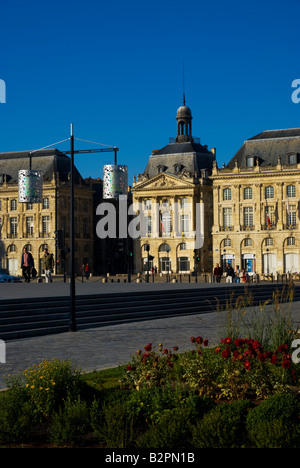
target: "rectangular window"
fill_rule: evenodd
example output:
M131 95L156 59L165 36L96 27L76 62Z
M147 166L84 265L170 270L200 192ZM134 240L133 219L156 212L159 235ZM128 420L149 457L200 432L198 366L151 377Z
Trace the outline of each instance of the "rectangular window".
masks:
M274 206L267 206L269 207L265 207L265 225L268 226L269 226L268 220L267 218L267 214L268 212L269 216L271 226L275 226L275 210Z
M182 215L181 214L180 219L181 232L185 235L189 233L189 215Z
M178 260L178 271L181 272L189 272L190 270L190 261L188 257L179 257Z
M223 225L225 228L228 227L232 227L232 208L223 208Z
M245 200L250 199L252 199L252 189L251 187L248 187L244 188L244 198Z
M146 219L146 234L147 236L151 236L152 232L152 218L151 216L147 216Z
M253 207L244 207L243 211L243 215L244 225L246 227L252 227L253 225Z
M11 237L16 237L17 235L17 217L11 217L10 220L10 231Z
M50 217L48 216L43 216L42 219L42 234L44 237L48 235L50 232Z
M294 185L291 185L287 186L287 196L290 197L295 197L296 195L296 186Z
M290 205L289 210L289 212L287 214L287 224L290 225L296 225L297 218L296 214L296 205Z
M49 209L49 198L47 197L43 199L43 209Z
M152 205L151 200L152 199L148 199L147 201L146 199L144 204L145 210L151 210Z
M34 223L33 218L31 215L30 217L26 217L26 236L28 237L32 237L34 232Z
M266 187L265 188L265 198L274 198L274 187L270 186Z

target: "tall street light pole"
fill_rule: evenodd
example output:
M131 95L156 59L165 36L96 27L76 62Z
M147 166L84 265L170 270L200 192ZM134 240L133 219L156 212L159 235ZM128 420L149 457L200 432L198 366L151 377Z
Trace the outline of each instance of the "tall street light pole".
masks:
M74 139L73 124L71 124L70 147L71 164L70 177L70 314L69 331L75 332L77 329L75 313L75 261L74 257L75 247L74 242L75 244L74 219L74 177L75 179L74 170Z

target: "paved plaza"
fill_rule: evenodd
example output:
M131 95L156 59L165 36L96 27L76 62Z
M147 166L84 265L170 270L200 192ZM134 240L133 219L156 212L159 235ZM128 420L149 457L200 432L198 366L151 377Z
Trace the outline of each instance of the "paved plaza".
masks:
M219 342L220 337L224 337L224 329L226 322L226 313L217 311L207 314L191 315L115 325L45 336L10 341L6 343L6 363L0 363L0 389L6 388L5 378L9 374L13 375L45 359L57 358L62 359L70 359L84 371L99 370L126 364L137 349L143 349L145 345L151 342L155 348L160 342L167 348L178 346L180 351L194 349L194 345L190 341L190 337L201 335L204 339L208 339L211 346ZM204 283L198 284L173 284L169 283L145 284L127 284L87 282L76 282L76 294L82 294L111 293L125 291L190 288L198 287L205 288L213 286ZM0 284L0 294L2 299L22 297L41 297L53 295L69 295L69 284L61 282L49 284ZM300 323L300 302L296 302L291 305L291 313L295 327ZM247 313L251 314L255 310L250 308ZM220 285L215 285L217 296L217 289ZM265 308L271 310L272 305Z

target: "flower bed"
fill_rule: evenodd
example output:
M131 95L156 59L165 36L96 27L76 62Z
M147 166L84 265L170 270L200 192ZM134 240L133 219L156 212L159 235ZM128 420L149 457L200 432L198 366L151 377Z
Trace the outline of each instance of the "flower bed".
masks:
M150 448L257 447L300 447L300 408L298 399L299 373L297 365L292 362L289 345L283 344L272 351L263 349L262 345L255 339L224 337L216 347L210 347L207 340L199 336L191 338L195 350L181 353L176 346L169 349L160 344L156 350L150 342L142 350L138 350L125 368L119 388L107 389L87 384L86 377L69 361L46 361L25 371L22 375L8 380L10 390L0 395L0 440L2 444L37 444L38 438L48 446L69 446L94 445L104 448Z

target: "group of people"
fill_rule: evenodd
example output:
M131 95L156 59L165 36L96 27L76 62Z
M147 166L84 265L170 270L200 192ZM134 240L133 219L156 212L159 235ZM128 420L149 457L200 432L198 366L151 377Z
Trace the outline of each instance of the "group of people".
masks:
M243 282L241 283L246 283L248 278L247 277L247 273L244 269L240 269L238 264L235 269L234 271L233 267L228 263L227 264L225 270L226 283L231 283L233 282L238 283ZM223 275L223 268L217 263L215 268L214 269L214 275L216 282L220 283L221 282L221 278Z
M35 277L37 273L36 273L33 256L26 247L24 247L21 259L21 266L23 277L24 275L25 282L30 283L31 277ZM54 267L54 263L53 254L49 253L47 247L44 250L44 255L42 258L42 267L44 270L45 274L46 284L52 282L52 272Z

